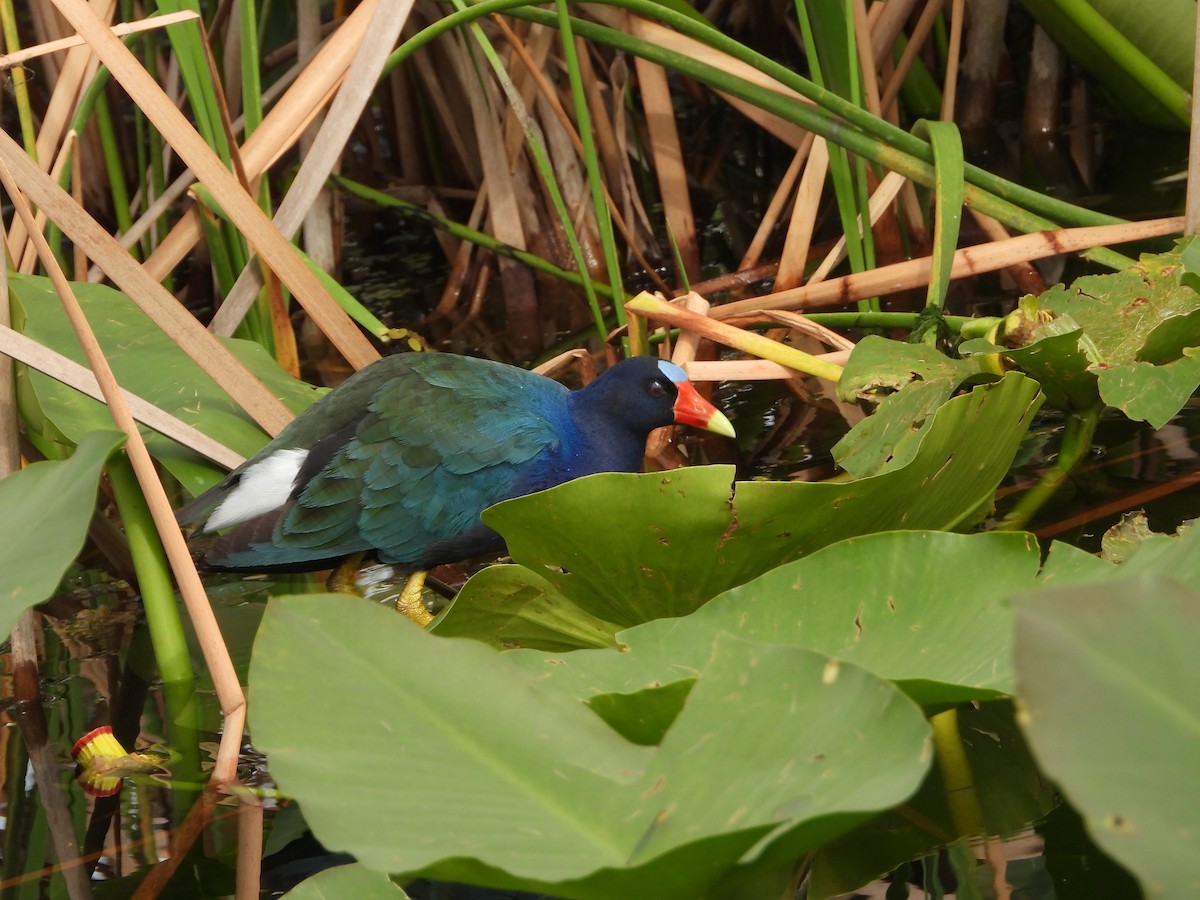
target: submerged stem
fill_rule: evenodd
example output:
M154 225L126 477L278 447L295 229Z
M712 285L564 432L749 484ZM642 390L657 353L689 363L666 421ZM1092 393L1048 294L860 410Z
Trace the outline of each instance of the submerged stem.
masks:
M1037 483L1024 494L1014 508L999 525L999 530L1021 530L1053 495L1089 452L1103 405L1097 404L1081 412L1070 413L1067 417L1061 445L1055 462L1041 477Z

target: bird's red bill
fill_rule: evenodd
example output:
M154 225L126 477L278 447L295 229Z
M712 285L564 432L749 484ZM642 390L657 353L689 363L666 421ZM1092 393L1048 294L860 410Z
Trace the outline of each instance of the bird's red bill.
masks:
M700 396L691 381L676 383L678 395L673 407L675 423L690 425L730 437L735 436L731 423L715 406Z

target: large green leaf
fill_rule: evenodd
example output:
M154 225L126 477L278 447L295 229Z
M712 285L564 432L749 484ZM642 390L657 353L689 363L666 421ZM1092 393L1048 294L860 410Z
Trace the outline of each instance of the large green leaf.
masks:
M526 651L512 654L514 661L549 683L583 700L610 693L631 694L689 679L703 665L715 636L723 632L754 641L804 648L856 664L894 682L919 702L928 704L994 697L1011 692L1011 612L1004 599L1036 584L1041 553L1032 535L1009 533L958 535L935 532L891 532L843 541L722 594L686 618L657 620L619 633L618 649L582 650L566 654Z
M330 900L334 898L354 898L358 900L407 900L408 894L390 880L386 874L373 871L357 864L350 864L327 869L307 879L283 896L288 900Z
M925 432L932 422L935 412L952 396L959 382L951 378L922 380L883 398L874 413L855 425L831 450L838 465L854 476L860 478L876 474L888 466L897 468L909 463L918 451Z
M23 611L51 596L66 570L82 548L95 505L98 481L106 460L125 440L122 433L110 429L95 431L85 436L71 457L63 461L36 462L0 481L0 509L5 510L0 522L0 634L7 636Z
M580 647L603 647L615 645L614 635L620 627L592 616L558 593L553 586L530 569L511 565L495 565L485 568L472 578L472 602L459 604L453 615L440 618L434 630L443 637L487 637L488 642L498 647L524 647L548 650L562 650Z
M1094 40L1076 21L1080 9L1104 20L1118 33L1144 54L1180 88L1190 90L1196 13L1194 0L1157 0L1151 9L1140 0L1090 0L1086 3L1069 3L1064 0L1022 0L1022 5L1068 54L1079 65L1102 84L1105 90L1129 116L1152 125L1178 128L1182 124L1176 111L1168 109L1140 84L1109 48Z
M527 618L537 617L538 596L552 597L556 615L561 616L564 598L586 612L591 619L624 628L657 618L687 614L717 594L786 562L845 538L892 529L953 529L975 521L987 508L1040 401L1035 382L1014 373L942 405L910 462L861 480L842 483L795 483L733 482L731 467L706 466L648 475L606 474L580 479L545 492L498 504L483 515L506 538L512 558L524 569L505 575L504 594L520 593ZM476 605L499 606L494 581L470 581L443 615L445 627L489 641L495 636L452 622ZM575 642L564 634L566 646L595 646L595 642Z
M1120 409L1130 418L1145 421L1155 428L1160 428L1176 416L1200 383L1200 347L1184 349L1182 358L1160 365L1143 362L1105 368L1098 373L1099 392L1107 404ZM1200 328L1195 338L1200 341Z
M121 386L174 415L244 456L252 455L268 439L246 413L124 294L102 285L80 283L72 286ZM23 367L17 386L23 416L47 441L76 444L95 428L111 428L111 418L102 404L37 371ZM10 281L15 323L25 335L86 366L86 358L47 277L13 276ZM245 365L294 411L299 411L316 399L320 392L284 373L259 345L246 341L229 339L224 342ZM151 453L191 492L198 493L215 481L218 469L203 463L197 454L144 427L142 432Z
M268 607L251 667L251 723L256 746L267 752L280 787L299 800L316 834L329 849L349 851L368 868L551 892L569 898L693 898L730 873L749 878L756 867L801 855L914 792L929 765L929 729L918 707L895 688L864 670L808 651L717 636L680 713L656 747L633 745L580 703L529 684L529 675L480 643L436 637L382 608L339 595L275 599Z
M1200 792L1200 666L1196 666L1196 648L1200 643L1200 595L1189 581L1172 581L1165 573L1049 590L1017 599L1014 659L1022 724L1042 769L1055 780L1084 816L1094 841L1138 876L1147 898L1200 897L1200 869L1194 851L1199 837L1196 800Z

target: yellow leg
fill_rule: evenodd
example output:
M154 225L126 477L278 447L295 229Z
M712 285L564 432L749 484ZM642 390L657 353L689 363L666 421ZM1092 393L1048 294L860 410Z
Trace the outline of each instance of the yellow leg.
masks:
M365 555L364 553L356 553L348 557L331 572L327 580L326 585L328 590L335 593L359 595L356 582L356 577Z
M417 624L423 627L427 626L434 618L426 608L423 602L422 593L427 573L427 570L418 570L410 574L395 604L395 609Z

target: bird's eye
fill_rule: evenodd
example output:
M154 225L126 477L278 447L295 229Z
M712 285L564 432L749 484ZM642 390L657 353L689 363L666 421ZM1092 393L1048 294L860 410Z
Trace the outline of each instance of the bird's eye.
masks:
M650 382L648 389L649 396L653 398L660 398L666 395L667 391L665 386L661 381L655 380Z

